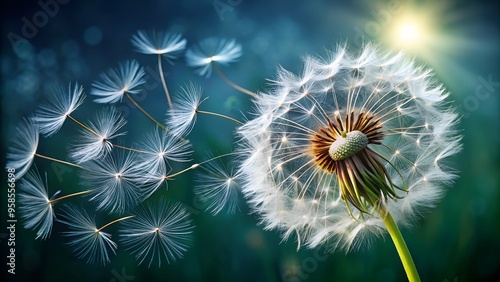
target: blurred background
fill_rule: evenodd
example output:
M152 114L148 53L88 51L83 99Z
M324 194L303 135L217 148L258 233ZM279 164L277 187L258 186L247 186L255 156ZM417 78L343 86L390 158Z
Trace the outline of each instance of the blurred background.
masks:
M222 69L231 80L253 91L265 91L268 79L273 79L278 64L295 73L302 68L301 56L308 54L325 54L325 50L347 42L350 49L355 50L371 40L390 50L402 50L418 62L433 69L436 76L451 93L449 100L462 116L460 127L463 136L464 150L452 160L460 176L439 204L409 229L402 231L423 281L491 281L500 271L500 226L498 201L500 192L499 119L500 112L499 21L500 14L498 1L415 1L405 0L383 1L252 1L248 0L116 1L43 0L39 1L3 1L0 12L2 21L0 67L1 72L2 152L0 157L5 168L5 151L19 121L32 113L54 85L80 82L89 93L91 84L100 73L126 59L137 59L146 70L149 86L140 97L140 104L158 119L163 120L167 108L156 68L156 57L135 53L129 40L137 30L152 29L179 32L188 40L188 47L207 37L234 38L243 45L243 55L239 62ZM131 255L120 249L107 266L90 265L76 258L61 234L64 228L56 223L51 237L45 241L35 240L35 232L22 228L19 221L16 231L16 276L17 281L328 281L405 281L405 274L391 239L387 236L372 239L369 247L346 254L340 252L324 254L324 250L297 249L294 239L282 243L278 232L262 230L255 215L250 214L244 200L240 198L240 212L211 216L194 197L192 174L188 173L169 183L168 189L160 189L153 198L164 197L187 207L196 226L193 245L182 260L156 267L139 266ZM200 84L208 100L203 103L203 108L241 119L252 107L248 97L233 90L214 74L208 79L196 75L181 58L164 67L169 88L173 94L189 81ZM189 138L195 148L194 159L201 160L207 153L222 154L232 151L234 124L201 115ZM50 195L61 189L66 193L84 189L76 170L38 159L35 163L40 171L47 173ZM55 137L40 140L39 153L66 159L66 149L73 140L77 128L68 122ZM132 145L151 124L130 102L117 105L128 121L124 143ZM3 277L6 272L6 173L2 173L2 228L0 232ZM82 121L89 120L100 106L89 97L74 115ZM110 233L117 234L116 228L111 227Z

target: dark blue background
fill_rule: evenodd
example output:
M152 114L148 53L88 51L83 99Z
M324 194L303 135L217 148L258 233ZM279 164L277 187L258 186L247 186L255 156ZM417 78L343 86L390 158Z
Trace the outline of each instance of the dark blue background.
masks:
M222 1L218 11L213 1L86 1L71 0L58 6L58 11L28 37L29 44L12 45L8 38L15 34L23 37L24 16L31 24L43 10L38 1L3 1L2 6L1 58L2 148L4 152L20 118L33 112L50 87L57 83L80 82L88 90L98 74L126 59L138 59L152 77L157 77L155 57L133 52L130 42L131 35L142 28L181 32L191 45L206 37L234 38L244 46L241 61L222 70L235 82L253 91L266 91L266 79L272 79L278 64L297 73L301 67L301 56L308 54L324 54L324 50L346 42L354 49L361 47L363 42L374 41L389 49L398 49L383 39L393 20L380 17L386 11L396 19L400 14L391 5L411 6L417 15L430 12L438 39L420 52L409 52L417 61L430 67L451 93L450 100L463 116L460 126L464 136L464 150L455 160L461 177L438 206L412 229L403 231L423 281L488 281L500 272L499 223L499 106L499 1L330 1ZM124 281L123 273L135 281L402 281L405 276L390 238L373 238L371 246L348 254L338 253L324 255L322 250L295 250L295 241L282 242L275 231L263 231L257 224L256 216L249 214L243 200L240 213L213 217L197 208L193 200L191 175L177 178L163 194L192 208L196 228L194 244L184 259L158 269L139 266L129 254L120 250L108 266L93 266L76 259L60 234L62 228L56 225L51 238L46 241L34 241L35 233L17 226L17 281ZM170 89L174 92L189 81L201 84L208 99L203 105L208 109L240 118L252 108L249 98L231 89L215 76L207 79L196 76L180 58L165 69ZM201 159L207 149L216 153L230 152L232 146L234 125L207 117L200 118L190 138L195 147L195 158ZM39 151L65 159L65 148L72 140L76 128L69 124L52 140L41 139ZM47 171L52 192L67 186L78 191L80 183L76 172L68 172L63 179L58 179L53 165L44 161L36 161L38 169ZM126 142L133 143L150 123L130 104L125 104L128 136ZM160 86L142 96L141 105L162 120L166 109ZM86 103L74 114L82 120L88 120L99 106L87 98ZM483 80L493 81L485 94L477 91ZM5 242L6 231L2 229L2 262L7 254ZM5 213L6 195L2 193L2 217Z

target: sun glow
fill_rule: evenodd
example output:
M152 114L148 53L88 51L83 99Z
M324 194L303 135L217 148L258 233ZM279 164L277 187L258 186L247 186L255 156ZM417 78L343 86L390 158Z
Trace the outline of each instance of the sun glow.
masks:
M418 41L421 34L420 35L420 30L418 25L412 22L408 22L402 24L399 29L399 38L403 41L407 43L413 43Z
M423 17L418 17L407 15L405 15L394 21L393 25L391 26L388 35L388 39L394 47L407 50L418 51L427 48L430 40L436 32L429 24L429 20Z

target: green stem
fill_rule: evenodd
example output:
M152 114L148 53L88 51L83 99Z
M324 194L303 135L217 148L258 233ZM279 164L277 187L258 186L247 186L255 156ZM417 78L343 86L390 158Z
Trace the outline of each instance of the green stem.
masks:
M384 223L394 243L401 260L404 268L406 272L408 278L410 282L419 282L421 281L413 260L407 246L397 225L390 213L384 208L380 208L379 212L383 218Z

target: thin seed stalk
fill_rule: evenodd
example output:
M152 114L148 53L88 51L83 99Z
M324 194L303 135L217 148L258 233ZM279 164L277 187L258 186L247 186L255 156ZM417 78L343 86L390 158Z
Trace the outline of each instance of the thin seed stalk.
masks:
M216 65L217 64L212 63L213 67L216 72L228 85L241 92L244 93L253 97L257 97L257 95L253 92L246 89L236 84L226 77L220 70Z
M49 201L51 202L49 203L53 204L61 200L72 197L81 195L86 194L91 192L91 190L87 190L85 191L77 192L75 193L63 196L60 197Z
M71 116L69 115L67 115L68 118L79 126L83 128L89 132L97 136L98 136L100 135L93 130L87 126L77 120Z
M162 85L164 89L170 109L174 108L173 107L173 106L169 93L166 83L163 73L162 62L161 63L162 59L161 54L158 54L158 66L159 74L161 79Z
M63 164L79 168L83 169L83 167L79 165L69 162L57 159L43 155L36 153L35 152L34 156L48 160Z
M134 100L128 92L124 92L126 97L131 101L134 105L135 106L148 118L152 121L158 126L164 130L165 130L165 127L159 122L155 119L146 111Z
M112 221L104 225L98 229L97 228L96 233L101 231L107 227L121 221L126 220L130 218L132 218L135 216L125 216L127 217L123 217Z
M240 121L228 116L217 113L211 112L206 111L196 110L197 113L202 114L211 115L224 118L232 121L240 125L244 124Z
M419 282L421 281L415 265L411 255L402 235L396 223L390 213L384 207L379 208L379 212L383 219L383 221L393 241L397 251L399 255L408 278L410 282Z

